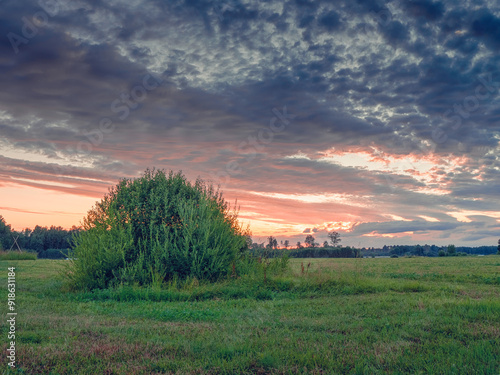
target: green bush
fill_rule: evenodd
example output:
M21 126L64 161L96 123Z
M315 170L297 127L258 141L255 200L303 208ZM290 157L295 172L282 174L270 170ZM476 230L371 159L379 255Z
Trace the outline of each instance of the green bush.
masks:
M104 288L119 285L149 285L158 286L169 280L191 278L213 281L232 274L247 245L246 240L247 232L238 224L236 211L232 211L220 192L199 179L192 185L181 173L147 170L143 176L134 180L123 179L90 211L84 221L84 230L74 238L74 244L70 262L66 273L73 288L80 289Z

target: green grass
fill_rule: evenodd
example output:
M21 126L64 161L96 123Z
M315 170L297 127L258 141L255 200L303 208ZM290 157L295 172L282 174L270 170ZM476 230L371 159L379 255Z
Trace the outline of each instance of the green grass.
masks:
M21 251L0 251L0 261L19 260L36 260L37 258L37 253L33 252Z
M16 267L17 334L16 338L18 373L43 374L347 374L500 374L500 256L483 257L368 259L293 259L288 273L266 280L247 277L214 284L199 284L195 279L179 285L145 289L131 287L91 292L66 293L57 272L66 261L53 260L21 261L0 261L2 288L0 294L3 317L7 311L7 267ZM8 350L6 318L2 320L0 347L3 354ZM3 355L2 366L7 370L7 358Z

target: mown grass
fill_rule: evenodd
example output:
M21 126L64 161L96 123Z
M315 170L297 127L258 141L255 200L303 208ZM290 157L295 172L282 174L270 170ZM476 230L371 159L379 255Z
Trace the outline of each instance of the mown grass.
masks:
M0 249L0 261L17 260L36 260L37 258L37 253L33 252L21 251L1 251Z
M330 259L295 259L291 261L291 270L279 277L257 278L244 277L214 284L201 284L194 280L161 288L144 289L129 287L91 292L66 293L57 272L66 261L0 261L2 286L0 298L6 302L7 267L16 266L18 315L17 326L17 373L43 374L388 374L500 374L500 256L460 258ZM2 321L0 349L5 354L7 347L7 327L5 317ZM1 366L6 370L7 360L4 354ZM3 317L6 312L7 303L1 303Z

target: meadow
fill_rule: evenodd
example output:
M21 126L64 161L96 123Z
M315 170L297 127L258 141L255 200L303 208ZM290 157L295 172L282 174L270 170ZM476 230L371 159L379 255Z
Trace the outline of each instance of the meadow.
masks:
M196 280L148 288L128 287L90 292L68 292L59 273L67 260L2 260L0 301L2 316L1 336L2 368L6 374L365 374L500 374L500 256L481 257L330 259L291 259L288 270L280 275L263 278L246 276L212 284L201 283ZM5 316L7 312L7 267L16 267L16 302L17 306L16 345L16 370L7 369L8 329Z

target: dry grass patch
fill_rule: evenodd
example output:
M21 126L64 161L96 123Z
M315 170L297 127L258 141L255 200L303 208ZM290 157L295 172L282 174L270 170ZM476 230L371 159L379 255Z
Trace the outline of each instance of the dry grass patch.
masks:
M145 374L150 373L152 363L161 360L173 360L177 354L169 349L156 344L139 342L128 343L99 332L88 330L83 330L74 334L67 344L58 344L42 346L30 346L18 345L17 360L26 373L35 374L46 374L52 372L59 374L88 373L119 374ZM6 350L7 346L3 345L1 350Z

